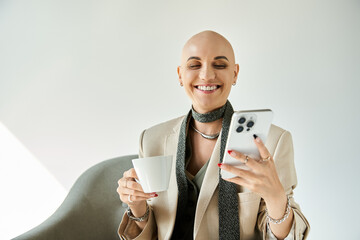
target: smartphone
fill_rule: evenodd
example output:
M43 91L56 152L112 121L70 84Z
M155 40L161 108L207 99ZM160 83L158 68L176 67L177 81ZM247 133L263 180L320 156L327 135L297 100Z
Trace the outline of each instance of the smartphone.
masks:
M232 157L228 154L228 150L233 150L238 151L252 158L256 159L260 159L260 155L256 145L255 146L253 135L256 134L265 144L273 117L273 112L269 109L260 109L258 110L254 110L238 111L234 112L232 117L229 131L225 150L223 159L223 163L224 163L248 170L249 169L245 164L238 160ZM221 174L222 178L230 178L236 176L231 173L221 169Z

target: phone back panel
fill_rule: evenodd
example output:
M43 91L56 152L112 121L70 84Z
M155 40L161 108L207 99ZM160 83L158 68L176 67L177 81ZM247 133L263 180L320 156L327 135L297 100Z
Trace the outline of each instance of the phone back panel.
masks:
M238 111L234 112L231 122L227 141L224 155L223 162L224 163L236 166L240 168L249 169L246 165L242 163L238 160L230 156L227 151L230 150L235 150L249 156L251 158L260 159L260 155L256 145L255 146L253 135L256 134L265 144L270 127L273 117L273 112L269 109L261 109L263 110L258 110ZM223 178L229 178L234 177L234 175L226 171L221 170L221 174Z

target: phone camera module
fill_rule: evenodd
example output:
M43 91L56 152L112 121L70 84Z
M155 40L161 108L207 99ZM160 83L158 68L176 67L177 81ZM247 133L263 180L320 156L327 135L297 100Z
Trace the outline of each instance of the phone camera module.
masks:
M254 122L253 121L249 121L246 126L249 128L251 128L254 124Z
M239 126L236 130L239 134L241 132L245 129L244 128L243 126Z
M245 123L246 119L245 117L242 117L237 121L241 124Z

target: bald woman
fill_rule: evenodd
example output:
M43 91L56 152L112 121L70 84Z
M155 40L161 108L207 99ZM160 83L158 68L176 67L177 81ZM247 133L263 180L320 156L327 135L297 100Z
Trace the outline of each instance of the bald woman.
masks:
M211 31L203 31L191 37L184 45L181 57L181 64L177 69L179 83L192 102L192 107L187 115L159 124L143 131L140 137L139 157L147 157L163 155L174 155L174 162L168 191L156 193L144 193L140 184L135 181L137 175L133 168L125 172L119 182L117 191L122 201L128 204L128 212L124 214L118 230L120 239L227 239L305 239L310 229L307 221L293 197L293 190L297 184L297 179L294 165L292 139L289 132L275 125L271 126L266 144L254 134L254 140L262 159L252 159L235 150L224 151L233 109L228 99L232 87L236 85L240 65L235 63L234 51L228 40L218 33ZM221 162L225 153L229 154L234 158L246 164L250 170L239 169ZM220 169L233 173L236 177L224 180L219 174Z

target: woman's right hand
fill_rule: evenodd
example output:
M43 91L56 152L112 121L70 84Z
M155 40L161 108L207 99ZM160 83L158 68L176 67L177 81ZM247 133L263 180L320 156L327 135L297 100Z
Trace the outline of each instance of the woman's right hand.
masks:
M125 171L122 178L118 180L118 186L117 191L119 195L122 202L126 203L130 207L132 212L135 217L140 217L144 215L146 211L146 200L158 196L156 193L144 193L143 189L139 183L134 180L138 178L134 168L132 168L127 171Z

